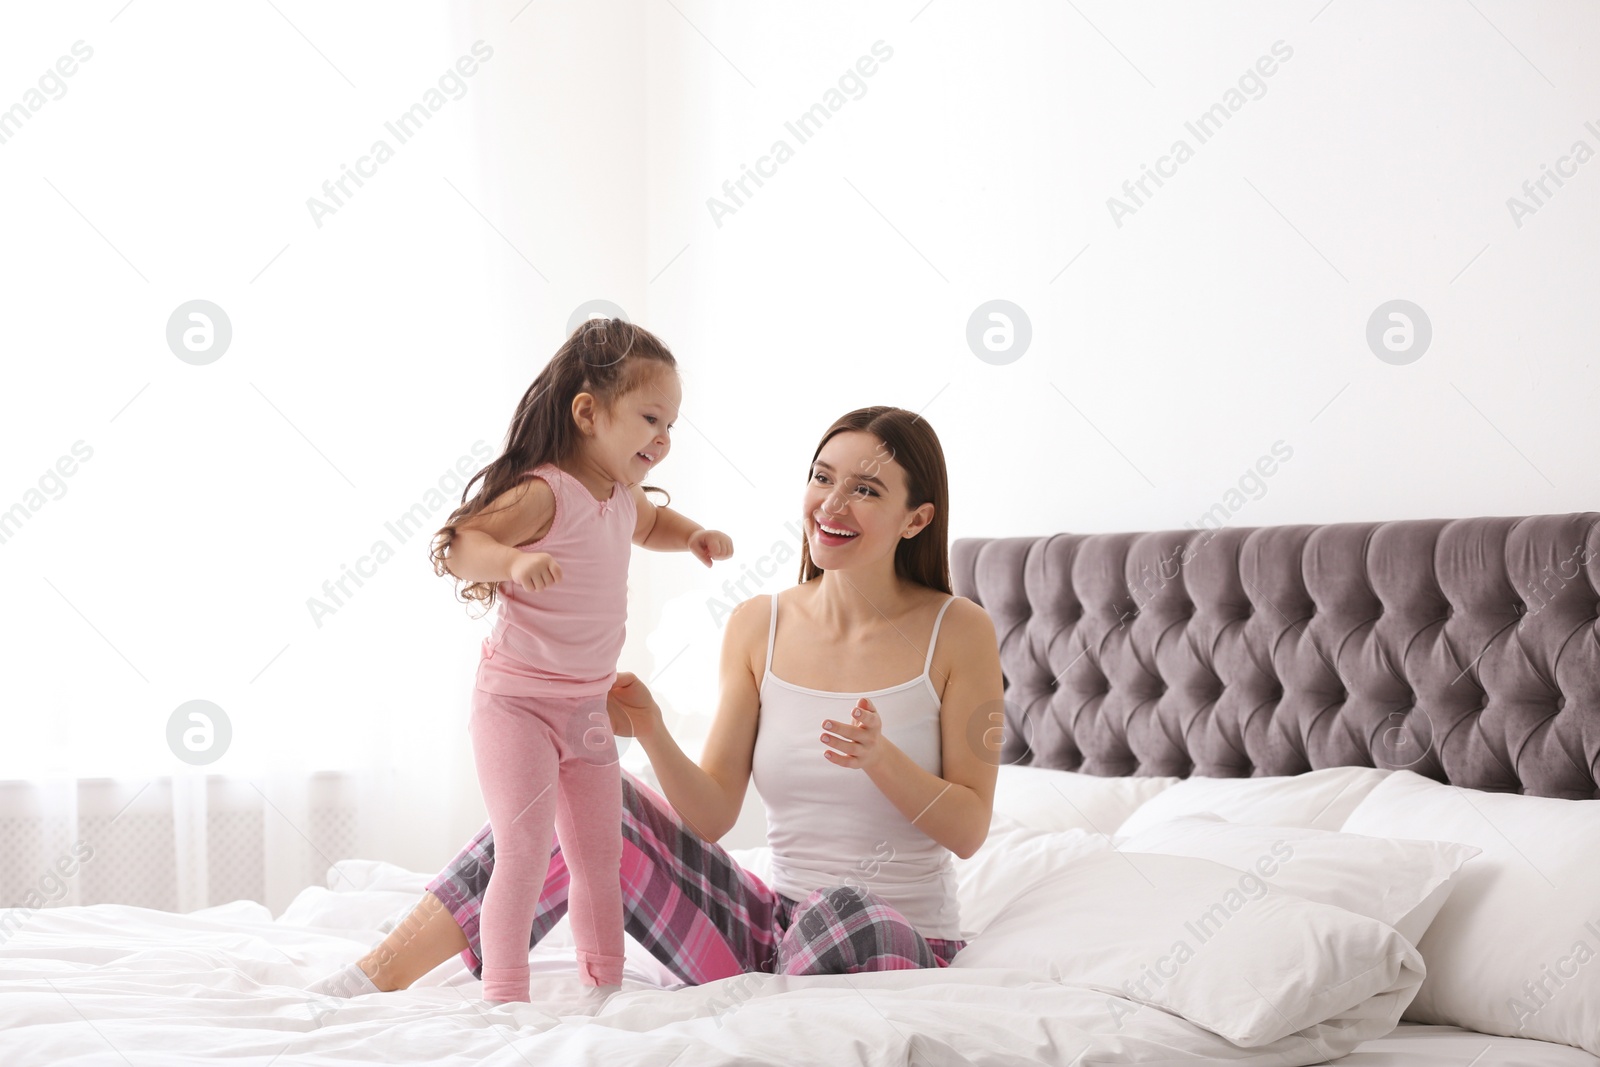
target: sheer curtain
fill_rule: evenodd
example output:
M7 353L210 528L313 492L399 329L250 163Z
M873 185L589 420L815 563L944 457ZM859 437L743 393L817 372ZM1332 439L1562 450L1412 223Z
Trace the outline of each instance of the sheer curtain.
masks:
M583 302L602 297L644 314L642 31L610 3L555 13L509 6L367 3L339 7L115 5L93 16L48 6L17 10L0 45L0 67L39 73L42 104L6 142L0 189L16 205L0 266L8 385L0 399L0 581L5 733L0 743L0 908L115 902L188 911L242 898L277 912L343 857L380 857L416 870L437 870L484 818L466 728L473 673L490 620L462 605L427 563L428 542L478 468L498 453L515 404ZM648 672L649 578L634 580L627 668ZM611 43L597 52L569 45L601 35Z

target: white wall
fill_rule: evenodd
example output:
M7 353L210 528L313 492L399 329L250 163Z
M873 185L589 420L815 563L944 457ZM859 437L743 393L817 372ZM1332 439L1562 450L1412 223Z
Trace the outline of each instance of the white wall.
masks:
M1576 511L1597 507L1595 344L1600 162L1589 162L1518 227L1505 202L1580 140L1600 152L1600 73L1588 59L1600 38L1600 9L1576 3L1089 4L910 2L649 6L649 269L689 247L649 288L648 322L672 342L686 369L685 414L696 423L663 473L698 520L730 531L743 564L770 552L794 518L809 454L832 419L856 406L883 402L923 411L942 438L952 478L952 537L1184 528L1215 507L1235 526ZM1032 345L1014 364L988 365L966 345L968 315L995 297L1020 304L1032 322ZM1366 344L1366 321L1379 305L1398 297L1419 304L1433 324L1429 350L1405 366L1382 362ZM785 129L881 39L894 52L805 144ZM717 642L707 626L662 682L680 706L709 707ZM794 154L719 226L705 201L783 138ZM1194 153L1118 227L1106 202L1182 138ZM1279 42L1283 53L1204 144L1185 130ZM665 597L687 618L715 583L677 560L648 560ZM793 583L789 566L750 592ZM1240 483L1263 456L1270 476Z
M364 785L358 853L435 870L484 819L465 729L474 668L488 621L473 622L426 562L427 531L402 540L385 525L424 499L461 456L476 466L500 443L516 401L555 348L576 305L602 295L637 311L643 301L643 25L630 4L540 6L486 11L475 5L114 5L16 8L0 18L0 109L18 103L81 40L91 53L0 145L0 192L12 207L0 260L6 385L0 389L0 511L22 503L25 515L0 543L0 669L7 678L0 777L115 777L139 786L164 776L247 776L261 785L267 828L298 849L317 836L301 814L308 775L326 768L358 773ZM220 304L233 324L232 345L215 363L192 367L169 351L164 330L175 307L198 296ZM234 738L216 762L192 769L174 758L165 731L175 707L199 697L225 709ZM404 144L384 126L433 90L479 42L492 51ZM383 137L395 151L319 225L306 205ZM308 603L384 540L394 553L329 614L314 618ZM41 493L41 478L81 439L92 455ZM454 497L427 516L435 527L460 495Z
M204 695L232 709L242 742L218 773L359 761L393 771L373 854L428 870L483 819L463 726L480 634L410 545L319 629L305 603L479 439L496 448L513 406L583 300L609 298L668 340L684 367L685 402L674 455L658 475L677 509L734 537L737 556L707 572L688 557L636 553L626 668L651 678L694 758L714 706L720 629L708 603L743 576L738 598L791 585L797 564L750 579L793 543L806 460L832 418L863 404L921 409L943 439L953 481L953 537L1184 527L1225 501L1234 526L1572 511L1594 507L1594 266L1600 163L1588 162L1518 227L1505 202L1582 140L1600 151L1599 12L1581 3L1112 4L553 2L509 4L250 8L189 4L17 9L0 32L1 108L82 37L97 53L0 153L0 189L15 208L1 260L7 388L0 392L0 508L12 506L81 437L96 453L0 552L11 774L170 771L161 727L178 702ZM496 49L465 92L322 228L312 226L304 203L479 37ZM161 332L174 306L203 295L232 313L236 347L215 365L192 369L167 352ZM1397 297L1420 304L1434 328L1429 351L1406 366L1380 362L1364 339L1373 309ZM979 360L965 338L973 309L997 297L1022 306L1032 323L1032 346L1003 367ZM1281 40L1293 53L1203 145L1185 129ZM806 144L785 130L881 40L893 52ZM1119 227L1106 204L1182 136L1195 154ZM719 226L705 203L782 137L794 155ZM1228 495L1279 440L1293 453L1257 491ZM757 844L759 821L747 821L724 845Z

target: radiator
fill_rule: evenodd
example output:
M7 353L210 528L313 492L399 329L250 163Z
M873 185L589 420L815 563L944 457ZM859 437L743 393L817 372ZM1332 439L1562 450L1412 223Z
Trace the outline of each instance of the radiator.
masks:
M332 863L354 856L358 821L352 784L343 774L325 773L300 778L293 789L278 789L227 776L181 779L0 782L0 907L26 908L109 903L185 912L244 898L281 910L285 888L325 884Z

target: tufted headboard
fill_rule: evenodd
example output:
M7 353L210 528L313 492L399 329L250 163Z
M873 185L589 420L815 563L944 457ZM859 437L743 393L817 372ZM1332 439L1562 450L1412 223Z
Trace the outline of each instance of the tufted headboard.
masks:
M952 543L953 591L983 605L995 623L1005 680L1004 764L1028 764L1105 776L1152 775L1231 777L1289 775L1337 765L1400 767L1458 786L1573 799L1600 798L1600 512L1570 514L966 539Z

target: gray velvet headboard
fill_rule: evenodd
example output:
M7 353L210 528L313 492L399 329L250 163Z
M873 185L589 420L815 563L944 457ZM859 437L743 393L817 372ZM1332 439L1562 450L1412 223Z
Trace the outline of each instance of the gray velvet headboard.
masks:
M1027 764L1099 775L1286 776L1340 764L1403 768L1459 786L1573 799L1600 799L1600 513L963 539L952 543L953 591L983 605L995 624L1005 678L1004 764Z

